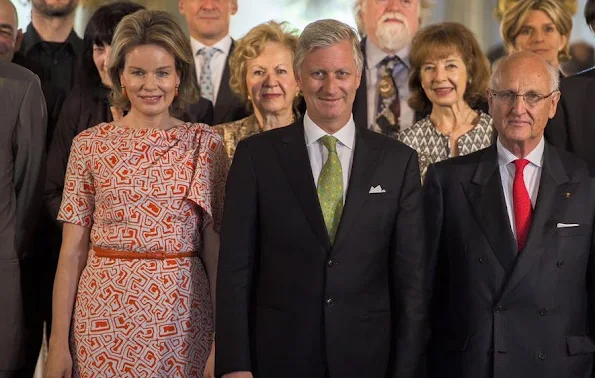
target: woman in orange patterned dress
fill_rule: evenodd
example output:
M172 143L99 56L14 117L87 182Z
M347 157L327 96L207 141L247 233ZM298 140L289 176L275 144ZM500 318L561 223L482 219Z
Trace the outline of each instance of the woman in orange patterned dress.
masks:
M171 116L182 111L184 105L198 99L197 81L190 44L184 33L166 12L141 11L124 18L116 30L112 46L110 77L113 83L112 104L129 112L122 120L98 125L79 134L73 142L66 175L63 199L58 219L64 222L63 240L54 288L52 331L46 377L144 377L212 377L214 361L214 286L219 242L218 237L228 160L220 137L206 125L185 123Z

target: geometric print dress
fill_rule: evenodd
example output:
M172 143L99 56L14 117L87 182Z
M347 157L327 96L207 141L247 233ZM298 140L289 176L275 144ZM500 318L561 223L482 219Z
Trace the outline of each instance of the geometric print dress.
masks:
M67 169L59 220L91 228L90 237L92 244L102 248L133 252L163 251L169 253L199 251L200 255L219 252L202 250L201 231L211 222L218 233L221 222L224 188L227 172L227 159L221 137L206 125L186 123L166 130L148 128L134 129L103 123L81 133L73 141ZM73 377L202 377L213 339L214 324L208 278L200 256L167 259L121 259L97 257L92 249L79 281L72 321L70 342L73 359Z

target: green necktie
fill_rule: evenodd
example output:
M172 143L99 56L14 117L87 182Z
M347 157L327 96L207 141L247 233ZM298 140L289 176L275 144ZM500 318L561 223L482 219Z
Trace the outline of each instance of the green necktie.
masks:
M328 151L328 156L327 160L322 168L318 181L317 191L324 219L330 240L332 245L334 241L340 220L343 208L343 179L341 163L337 154L336 145L338 140L334 136L327 135L319 139Z

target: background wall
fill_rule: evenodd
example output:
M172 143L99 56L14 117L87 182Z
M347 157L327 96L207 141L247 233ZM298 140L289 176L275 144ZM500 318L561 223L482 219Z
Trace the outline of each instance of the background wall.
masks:
M239 9L237 14L232 18L231 33L234 38L240 37L256 24L272 19L289 21L295 28L302 29L307 23L320 18L334 18L355 26L351 9L352 0L238 0ZM435 5L428 20L429 23L445 21L455 21L463 23L475 32L482 46L486 50L500 42L499 28L493 13L497 0L434 0ZM570 41L582 40L591 44L595 42L595 38L584 22L582 12L586 0L579 0L579 10L574 18L574 26ZM183 20L177 9L178 0L133 0L150 8L166 10L173 14L184 24ZM30 20L30 5L29 0L12 0L19 12L20 27L25 29ZM96 7L80 7L77 11L76 26L77 33L82 35L87 21ZM104 0L97 3L109 3L111 0Z

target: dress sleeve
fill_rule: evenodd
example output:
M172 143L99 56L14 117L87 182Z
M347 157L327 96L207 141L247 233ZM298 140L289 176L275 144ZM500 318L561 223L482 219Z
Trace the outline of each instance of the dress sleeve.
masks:
M95 189L93 182L91 167L91 157L92 153L90 144L92 140L85 134L78 136L74 139L68 161L65 178L61 205L58 215L58 220L90 228L93 223L93 214L95 203Z
M206 217L203 222L203 227L208 226L212 221L214 230L218 233L220 229L222 217L225 185L228 169L228 160L223 141L218 133L205 127L199 127L199 144L197 147L196 167L191 184L188 198L197 204L204 210Z

